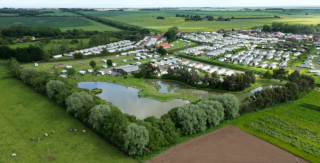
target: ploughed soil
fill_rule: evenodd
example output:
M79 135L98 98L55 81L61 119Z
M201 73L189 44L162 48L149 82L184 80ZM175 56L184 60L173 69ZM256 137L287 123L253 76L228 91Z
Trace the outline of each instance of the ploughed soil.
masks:
M193 139L173 147L159 155L145 162L148 163L296 163L296 157L300 163L307 163L307 161L303 160L288 152L265 141L247 133L232 125L230 125Z

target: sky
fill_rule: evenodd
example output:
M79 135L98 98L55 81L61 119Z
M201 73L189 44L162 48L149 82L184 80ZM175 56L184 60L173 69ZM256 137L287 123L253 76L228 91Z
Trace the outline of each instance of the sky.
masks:
M1 0L0 7L28 8L35 7L35 8L40 7L57 8L62 7L75 8L79 7L84 8L110 8L133 7L269 7L296 7L300 6L311 7L320 7L320 0L218 0L220 1L214 0Z

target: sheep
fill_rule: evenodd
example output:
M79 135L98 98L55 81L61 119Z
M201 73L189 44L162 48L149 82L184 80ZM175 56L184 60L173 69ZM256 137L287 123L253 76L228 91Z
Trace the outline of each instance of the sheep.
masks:
M40 138L38 138L37 141L40 141Z
M32 140L36 139L34 138L33 136Z
M70 128L69 131L72 131L74 129Z
M12 157L15 157L16 155L16 153L14 153L13 152Z
M84 134L85 132L86 134L86 130L82 130Z
M48 135L46 132L45 134L46 138Z
M56 133L54 132L56 131L52 131L52 134Z
M74 129L75 132L77 132L77 129Z

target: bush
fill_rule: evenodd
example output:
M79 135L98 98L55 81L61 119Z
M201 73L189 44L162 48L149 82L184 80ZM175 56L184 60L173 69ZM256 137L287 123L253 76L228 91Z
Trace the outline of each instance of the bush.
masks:
M134 73L134 78L142 78L142 74L140 73Z

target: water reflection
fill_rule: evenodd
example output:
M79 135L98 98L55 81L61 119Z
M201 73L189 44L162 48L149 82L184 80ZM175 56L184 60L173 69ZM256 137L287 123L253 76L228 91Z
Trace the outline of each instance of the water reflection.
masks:
M212 98L216 97L216 96L224 94L224 92L220 92L216 90L201 90L193 88L183 83L177 82L178 81L160 80L146 80L145 82L154 86L157 91L161 93L176 93L193 96L196 97L203 99ZM255 89L249 92L244 93L240 93L234 94L240 101L244 100L247 96L249 96L253 93L257 91L263 90L263 89L275 87L271 85L269 86L262 86Z
M83 83L78 83L78 87L83 88L90 89L97 88L102 89L102 93L97 95L101 98L113 103L113 105L117 106L123 113L127 113L131 115L135 115L139 119L143 119L149 116L154 116L159 118L160 117L174 107L181 106L189 102L188 100L176 99L166 102L159 102L159 101L147 98L139 98L138 96L139 90L134 88L106 82L81 82Z

